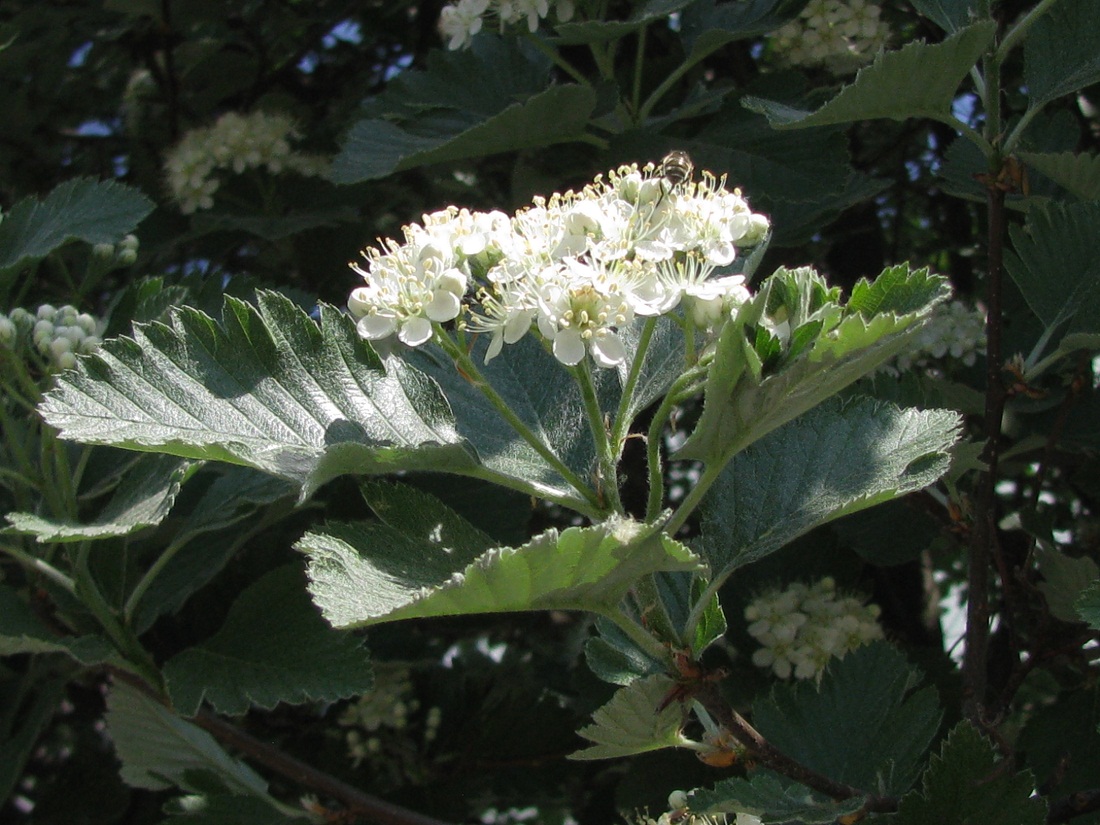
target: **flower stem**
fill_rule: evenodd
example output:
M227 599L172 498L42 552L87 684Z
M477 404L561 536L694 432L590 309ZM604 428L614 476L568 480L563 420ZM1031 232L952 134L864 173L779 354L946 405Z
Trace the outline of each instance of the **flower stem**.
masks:
M28 569L39 573L74 596L77 590L72 579L47 562L11 545L5 544L0 544L0 551L8 555Z
M596 393L588 360L585 359L571 370L579 386L586 411L590 430L594 439L600 473L600 496L615 512L624 513L618 487L618 444L612 445L602 411Z
M623 387L619 406L616 415L612 435L612 442L617 453L621 453L622 448L631 422L627 418L649 345L656 327L657 318L646 318L628 375Z
M464 348L457 344L443 328L436 325L435 340L452 359L459 370L486 398L520 437L527 443L587 501L600 513L606 512L606 507L591 487L565 464L518 416L484 376Z

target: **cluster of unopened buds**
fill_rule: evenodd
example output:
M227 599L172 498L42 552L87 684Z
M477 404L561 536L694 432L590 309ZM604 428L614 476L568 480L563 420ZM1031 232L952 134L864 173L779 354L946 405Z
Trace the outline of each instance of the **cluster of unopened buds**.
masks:
M448 49L455 50L469 46L474 35L481 31L485 19L496 18L501 29L523 22L531 33L537 31L540 21L549 17L552 5L557 21L566 22L572 19L574 12L574 0L527 0L459 0L442 8L438 25L441 35L446 39Z
M348 304L361 336L371 340L396 339L414 348L431 340L439 325L454 322L462 329L489 336L486 363L529 333L538 335L563 365L576 366L588 355L599 367L616 367L627 357L620 333L636 319L670 314L683 306L681 322L697 330L714 332L750 295L740 274L725 274L743 249L763 242L770 227L765 216L752 212L739 190L726 190L724 181L704 172L700 181L691 180L691 167L684 154L681 163L622 166L578 191L555 194L509 216L501 212L472 212L454 207L424 216L423 223L405 226L403 242L390 240L363 252L366 266L351 265L367 282L352 292Z
M299 136L292 119L284 114L256 111L248 114L229 112L221 116L212 126L189 131L167 154L164 165L168 190L185 215L214 206L214 195L222 182L217 172L241 174L250 169L261 169L272 175L288 171L304 176L323 175L329 162L321 156L304 154L293 150L291 145Z
M837 74L851 73L871 61L877 53L885 47L890 36L889 26L881 17L881 8L868 0L810 0L798 17L783 26L772 35L772 49L780 61L792 66L821 67Z
M345 708L337 723L346 729L345 738L353 768L381 754L383 745L381 734L384 728L400 735L408 730L410 717L419 711L421 705L414 695L414 689L407 669L400 666L380 666L376 671L374 684L370 692ZM425 744L435 739L442 720L441 708L433 706L424 713L422 737Z
M772 589L760 595L745 608L744 615L749 624L748 631L761 645L751 659L759 667L771 669L778 677L786 679L792 676L799 679L819 678L830 660L844 657L848 652L884 636L877 619L880 611L877 605L866 605L855 597L838 595L834 579L827 577L810 586L797 582L784 589Z
M75 366L77 354L93 352L100 346L103 323L88 313L80 313L75 307L68 305L59 308L44 303L33 312L17 307L6 315L0 314L0 344L20 354L43 360L41 365L47 372L54 372Z

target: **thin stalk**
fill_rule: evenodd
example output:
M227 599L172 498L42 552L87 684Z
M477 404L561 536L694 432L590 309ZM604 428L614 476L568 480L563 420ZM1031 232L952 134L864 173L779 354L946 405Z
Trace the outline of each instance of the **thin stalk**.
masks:
M638 114L637 122L643 124L663 97L688 71L712 53L715 49L697 54L688 58L669 74L665 79L649 96L643 104Z
M988 213L987 242L988 248L986 350L987 365L984 419L986 442L981 456L988 469L979 475L968 565L968 593L964 656L961 668L964 716L980 726L988 681L988 651L990 632L989 575L997 538L996 495L1001 427L1006 395L1001 373L1003 361L1001 338L1002 310L1003 245L1005 228L1004 191L992 183L988 188ZM986 137L995 144L1002 128L1000 98L1000 62L994 53L985 59L984 71L988 86L986 125ZM1003 162L998 155L990 164L990 179L996 181Z
M582 85L591 86L589 80L575 67L563 58L560 53L541 38L521 26L520 28L525 38L552 61L556 66Z
M1041 0L1021 18L1017 24L1006 32L994 55L999 65L1004 62L1008 55L1022 40L1030 29L1059 0Z
M91 543L86 541L77 549L74 582L77 596L93 615L112 642L140 676L151 684L163 689L163 679L152 658L129 629L122 624L113 607L106 601L91 572L89 564Z
M647 460L649 479L649 492L646 513L646 522L649 523L656 519L664 504L664 466L661 460L661 449L664 428L677 404L687 395L687 391L699 378L698 371L692 370L678 378L666 394L654 415L647 433Z
M615 417L612 435L612 442L616 451L621 451L630 422L626 419L651 339L656 327L657 319L652 317L646 319L634 355L628 375L623 387L619 406Z
M465 377L479 390L520 437L527 443L584 498L600 513L605 512L606 508L591 487L565 464L518 416L509 405L496 391L464 349L451 339L447 332L437 325L435 339L440 346L452 359Z
M600 469L601 482L599 491L610 507L618 514L624 512L619 492L618 471L618 444L613 448L592 379L589 363L587 357L571 370L580 388L590 430L594 440Z
M648 31L648 27L642 27L638 32L636 46L633 81L632 96L632 109L636 118L641 104L642 71L644 64L644 56Z
M681 646L685 646L682 634L675 626L669 614L661 597L654 573L640 578L634 585L634 599L647 626L653 628L657 637L672 641Z
M47 562L11 545L0 543L0 551L8 555L28 569L39 573L71 594L76 595L76 586L72 579Z
M646 630L641 625L621 611L615 610L601 614L611 621L640 649L656 661L663 662L669 662L669 649Z
M671 536L675 536L676 533L683 525L705 497L711 487L721 474L728 462L719 462L717 463L704 465L704 470L699 480L685 497L683 501L670 518L665 527L666 532Z

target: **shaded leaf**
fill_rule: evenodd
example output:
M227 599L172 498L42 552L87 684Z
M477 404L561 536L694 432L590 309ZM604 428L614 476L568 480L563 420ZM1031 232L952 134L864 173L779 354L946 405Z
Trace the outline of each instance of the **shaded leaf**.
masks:
M170 816L159 825L300 825L304 822L315 822L306 812L300 810L296 816L290 806L280 805L278 810L274 810L271 802L251 797L227 794L211 794L207 793L188 796L171 800L164 809Z
M108 661L113 655L113 649L106 639L96 636L67 637L59 635L47 627L18 593L10 587L0 585L0 655L6 656L21 653L63 653L85 665L99 664Z
M1100 26L1097 25L1095 0L1059 0L1043 14L1028 33L1024 45L1024 85L1029 98L1029 109L1041 108L1055 99L1100 81Z
M834 801L795 782L765 770L755 772L750 778L733 777L719 782L711 789L698 789L689 793L688 804L693 814L710 815L744 813L760 817L763 822L772 823L800 822L806 825L824 825L838 821L843 816L858 811L863 803L862 797L843 801Z
M509 40L481 36L469 50L430 53L425 71L410 70L399 74L388 86L386 93L367 107L369 116L353 125L329 172L331 181L346 184L381 178L394 172L428 164L550 145L579 139L596 104L596 94L590 87L573 84L546 87L550 65L544 56L531 54Z
M1100 630L1100 581L1096 581L1082 591L1075 603L1075 608L1079 619L1086 622L1093 630Z
M372 672L362 640L332 629L322 618L309 599L301 573L296 566L286 566L267 574L242 593L230 610L223 626L215 635L202 644L179 653L165 664L164 673L175 709L186 717L196 714L204 698L220 713L236 715L246 712L252 704L269 710L281 702L297 704L309 701L329 702L366 692L372 683Z
M0 270L8 269L25 261L42 258L69 241L78 240L93 244L118 242L155 208L153 202L138 190L113 181L96 181L89 179L74 179L60 184L41 201L33 197L21 200L0 220Z
M726 467L701 506L701 535L696 546L711 567L715 580L720 582L736 568L763 558L814 527L839 517L931 485L949 466L949 450L957 436L959 417L954 411L902 409L866 398L845 402L833 400L791 422L735 457Z
M547 531L520 548L492 547L485 537L432 497L403 487L374 485L369 501L384 523L327 524L323 531L308 532L295 546L309 556L310 591L326 617L336 627L353 627L406 618L549 609L604 611L613 609L637 580L658 570L695 569L699 563L683 545L631 520L613 520L591 527Z
M584 650L586 663L596 676L606 682L621 685L627 685L642 677L665 672L665 663L657 661L641 650L629 639L621 629L608 619L599 616L596 621L597 635L592 636L586 641Z
M918 776L925 752L935 735L942 715L935 689L927 688L909 693L921 674L906 663L904 655L883 641L862 647L831 663L819 685L806 681L776 686L771 695L753 704L753 724L765 739L798 762L834 780L872 792L894 795L906 792Z
M898 812L888 820L896 825L972 825L986 823L1002 825L1042 825L1046 818L1046 805L1040 798L1032 797L1037 782L1030 772L1013 773L997 770L1000 759L991 743L984 739L970 723L964 721L958 724L946 738L939 754L933 754L922 781L922 790L909 793L901 799Z
M922 14L932 20L946 32L953 33L967 26L977 18L979 13L977 0L911 0L913 6Z
M65 680L57 678L36 683L33 690L24 693L15 689L16 685L22 688L32 678L26 674L20 681L12 680L7 684L0 684L0 707L5 707L5 715L10 714L4 729L0 729L0 799L8 800L20 779L24 778L24 769L41 736L59 709L65 695ZM0 616L4 615L4 605L0 601ZM0 636L0 646L4 642Z
M852 84L845 87L825 105L813 112L800 109L778 102L749 97L743 99L743 104L752 110L764 114L775 129L801 128L882 118L901 120L916 117L939 119L948 118L960 84L993 41L996 25L989 21L968 25L939 44L911 43L899 50L881 53L870 66L860 70Z
M1024 163L1056 183L1081 200L1100 200L1100 155L1066 151L1059 153L1022 152L1018 155Z
M320 326L282 295L261 292L258 309L231 297L225 299L221 325L201 312L184 307L173 311L170 325L155 323L139 326L134 337L108 340L97 354L82 359L77 370L65 373L39 407L45 419L71 440L244 464L299 484L303 499L326 481L342 473L383 473L403 469L470 470L475 464L454 429L450 408L432 381L394 358L383 363L356 333L350 318L331 307L322 306Z
M150 455L141 457L127 471L111 499L103 508L93 523L77 523L45 518L28 513L9 513L6 517L17 532L35 535L39 542L71 542L129 535L145 528L159 524L170 512L183 482L196 468L195 463L167 455Z
M229 756L208 733L180 718L144 694L125 684L116 683L108 695L106 720L108 732L122 765L121 772L123 779L131 786L159 791L174 785L186 789L194 789L186 774L193 772L208 771L216 775L225 789L241 794L266 798L266 784L262 778L242 763Z
M798 4L785 0L751 0L735 3L719 3L714 0L696 1L686 8L681 17L681 31L688 53L688 60L693 62L729 43L758 36L775 30L798 14Z
M1051 614L1060 621L1071 622L1081 621L1075 606L1080 596L1100 578L1100 567L1089 557L1070 557L1049 546L1046 542L1040 541L1035 550L1037 560L1043 579L1037 586L1046 601Z
M1056 203L1031 210L1025 227L1013 226L1010 230L1012 249L1005 252L1005 266L1031 308L1047 328L1057 326L1063 335L1077 333L1100 334L1100 264L1094 252L1100 243L1100 201L1065 205Z
M634 681L616 692L610 701L593 713L593 723L581 729L578 734L594 744L569 755L571 759L586 760L622 757L680 745L685 741L680 732L684 716L683 707L676 700L657 710L676 683L667 675L657 674Z

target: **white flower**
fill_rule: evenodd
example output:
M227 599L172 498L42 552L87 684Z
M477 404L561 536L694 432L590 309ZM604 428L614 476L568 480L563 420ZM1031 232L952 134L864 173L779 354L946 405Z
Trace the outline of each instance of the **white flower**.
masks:
M407 227L411 242L404 245L391 244L386 255L374 249L364 254L369 263L366 271L354 263L351 267L366 279L368 285L353 290L349 300L349 310L358 320L357 329L364 338L374 340L387 338L396 333L399 340L410 346L419 346L432 337L432 322L453 321L461 312L461 302L467 287L467 274L455 266L446 249L432 243L430 237Z
M538 329L543 336L551 341L554 356L564 364L571 366L578 364L588 352L598 366L608 368L616 366L626 359L625 347L615 330L632 323L633 311L625 297L610 290L597 273L575 259L569 259L555 271L546 271L538 290Z
M443 37L447 39L447 49L454 50L466 47L471 43L472 39L482 28L482 16L486 11L489 4L488 0L459 0L457 4L447 5L442 9L439 21L439 29Z

